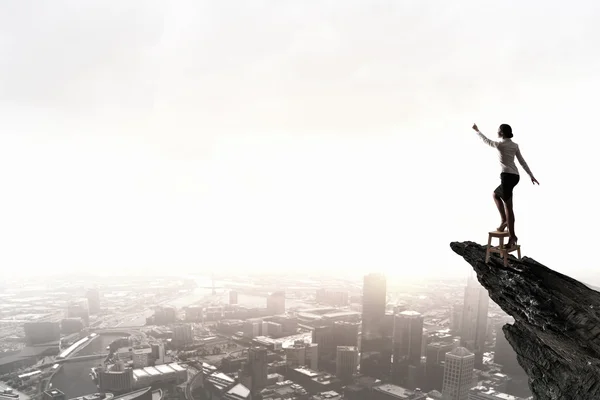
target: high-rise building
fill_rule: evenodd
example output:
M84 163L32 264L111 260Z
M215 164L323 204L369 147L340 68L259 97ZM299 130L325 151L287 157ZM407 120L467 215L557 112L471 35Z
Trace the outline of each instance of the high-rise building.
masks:
M89 309L88 300L85 298L81 298L76 300L70 301L67 306L67 313L66 318L81 318L85 325L85 326L89 326Z
M154 309L154 325L165 325L170 324L176 322L177 318L177 311L175 307L169 306L159 306Z
M245 367L245 375L250 376L250 389L252 393L257 393L267 386L267 369L268 365L267 354L267 348L255 346L250 348L248 352L248 360L244 367Z
M475 355L475 368L481 368L483 364L483 355L486 335L489 303L489 296L487 290L481 286L478 282L470 278L465 289L465 293L462 318L461 345L472 351Z
M262 329L262 321L258 320L248 320L244 322L243 327L243 336L250 339L260 336Z
M203 313L203 307L198 305L192 305L185 308L185 320L189 322L198 322L202 321Z
M86 293L86 297L88 301L89 311L90 314L95 315L99 314L101 307L100 291L96 288L90 288L92 289L88 289Z
M283 336L283 328L282 324L271 321L263 321L262 324L262 336L267 336L277 338Z
M127 392L132 390L135 384L133 373L133 369L129 367L125 367L121 365L116 365L116 368L109 370L105 368L99 368L95 370L98 389L103 392Z
M462 322L463 308L463 304L453 304L450 309L450 330L457 334L461 333Z
M271 315L279 315L285 313L285 292L281 291L276 291L269 295L267 299L267 312Z
M393 381L406 388L413 389L417 388L417 382L410 382L408 378L409 376L409 366L420 366L423 335L423 316L419 313L415 311L404 311L394 316L393 341Z
M319 364L323 369L335 356L335 348L333 330L333 325L323 325L314 328L312 332L312 343L318 344L319 352Z
M442 390L443 400L468 400L468 392L473 386L473 374L475 357L474 354L464 347L459 347L450 352L446 353L446 359L445 363L443 387Z
M362 326L360 353L360 374L381 379L385 379L389 377L391 369L391 354L388 354L386 347L388 339L385 330L384 324L386 303L386 280L384 276L380 274L369 274L364 277L363 289Z
M154 363L159 364L164 364L165 362L165 350L164 343L160 342L155 342L157 343L152 343L150 344L152 351L151 355L153 360L154 360Z
M60 341L60 326L58 322L26 322L24 326L25 337L27 345L32 346L49 343L55 343Z
M316 303L323 304L333 306L347 306L349 299L348 292L341 290L334 290L321 288L316 290Z
M133 346L132 352L133 368L144 368L150 366L154 364L155 360L153 356L153 350L151 346L147 344L143 345Z
M179 324L172 327L173 334L173 344L176 346L184 346L193 343L193 339L194 339L193 335L192 326L189 324Z
M238 295L237 291L230 291L229 294L229 303L230 305L234 305L238 304Z
M338 346L350 346L357 347L359 341L360 323L354 322L336 321L333 325L333 340L334 348Z
M286 365L290 368L307 367L313 370L318 370L318 345L315 343L306 343L301 340L296 340L293 345L284 349L286 357Z
M343 383L347 383L352 382L353 377L356 372L358 364L358 351L357 347L353 346L337 346L336 357L336 375Z
M83 320L80 318L66 318L61 320L60 325L62 334L67 335L80 332L84 329L85 326Z
M446 353L450 352L456 347L453 342L434 342L427 345L426 352L426 380L425 378L426 385L424 389L428 391L434 390L441 391L443 387L444 370Z

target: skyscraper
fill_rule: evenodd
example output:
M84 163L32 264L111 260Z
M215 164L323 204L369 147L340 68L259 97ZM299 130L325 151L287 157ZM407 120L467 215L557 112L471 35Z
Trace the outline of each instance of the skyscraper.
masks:
M89 324L89 309L88 300L85 298L81 298L76 300L70 301L67 306L67 310L66 317L69 318L81 318L85 325L88 326Z
M408 377L409 366L420 366L423 335L423 316L419 313L415 311L404 311L394 316L393 341L393 381L412 390L416 387L416 382L409 382Z
M336 349L334 341L333 326L334 325L327 324L315 327L312 333L312 342L318 345L319 365L319 369L330 370L334 369L334 364L336 353Z
M305 366L313 370L318 370L318 345L315 343L306 343L302 340L296 340L293 346L283 348L286 356L286 365L290 368L304 367Z
M487 290L478 283L474 279L470 278L465 289L465 293L463 309L461 333L461 345L472 351L475 355L475 368L481 368L487 328L487 319L489 303L489 296Z
M267 349L262 347L255 346L250 348L248 352L248 360L245 366L245 374L250 377L251 386L250 387L253 394L258 392L267 386L267 369L268 365L267 354Z
M443 387L443 382L446 353L451 352L455 347L453 342L435 342L427 345L426 352L426 385L425 390L436 390L441 391Z
M192 325L190 324L179 324L172 327L173 334L172 341L174 346L184 346L193 343L194 338L193 334Z
M336 353L336 375L343 383L347 383L352 381L353 376L356 372L356 370L358 363L358 351L356 347L352 346L338 346Z
M333 325L333 333L334 349L338 346L353 346L357 348L359 339L360 323L356 322L336 321Z
M86 293L86 297L88 301L89 311L90 314L97 315L100 311L100 293L98 289L96 288L90 288L92 289L88 289Z
M237 291L230 291L229 294L229 303L230 305L234 305L238 304L238 295Z
M461 331L462 324L463 304L455 304L451 306L450 315L450 328L454 333L459 334Z
M464 347L459 347L450 352L446 353L446 358L444 372L444 378L442 392L443 400L468 400L468 396L469 390L473 385L474 354Z
M285 313L285 292L281 291L277 291L269 295L267 299L267 310L270 315L279 315Z
M386 350L387 340L384 323L386 303L386 280L384 276L380 274L369 274L364 277L363 290L362 330L361 343L360 370L361 374L382 379L389 377L391 368L391 355Z
M58 343L60 340L60 326L58 322L53 322L48 321L44 322L26 322L24 325L25 336L27 345L32 346L48 343Z

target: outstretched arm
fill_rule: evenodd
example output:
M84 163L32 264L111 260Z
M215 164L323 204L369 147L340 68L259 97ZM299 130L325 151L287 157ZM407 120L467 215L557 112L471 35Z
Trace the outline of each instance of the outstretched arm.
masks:
M519 162L526 172L527 172L531 179L534 184L537 183L539 186L539 182L536 180L527 164L522 155L518 146L517 147L516 156Z
M478 135L484 142L485 143L491 147L497 148L500 142L494 141L488 138L480 132L476 124L474 124L472 128L476 131Z

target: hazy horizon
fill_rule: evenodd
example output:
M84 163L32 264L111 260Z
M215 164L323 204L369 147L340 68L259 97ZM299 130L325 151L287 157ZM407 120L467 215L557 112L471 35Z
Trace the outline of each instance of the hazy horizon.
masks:
M293 2L288 0L253 2L147 1L77 3L59 0L49 3L5 2L0 5L0 161L3 194L0 264L16 275L59 273L87 269L105 274L180 268L183 274L213 269L232 273L286 268L296 271L363 274L378 270L395 277L466 276L471 267L450 249L449 242L471 240L484 244L500 220L490 195L499 182L500 169L495 151L485 146L470 128L474 121L489 138L496 138L498 124L511 123L523 155L541 185L533 186L524 170L515 192L516 231L524 254L553 269L593 284L593 260L585 250L595 248L593 231L600 222L595 203L595 110L600 84L600 59L595 38L600 37L600 6L591 1L576 2L566 7L539 1L524 3L352 1Z

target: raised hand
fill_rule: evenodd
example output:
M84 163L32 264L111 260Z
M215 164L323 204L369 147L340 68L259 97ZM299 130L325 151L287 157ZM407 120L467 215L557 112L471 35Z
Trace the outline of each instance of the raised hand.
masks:
M533 184L538 184L539 186L539 183L533 176L531 179Z
M472 129L478 132L479 130L476 124L473 124Z

